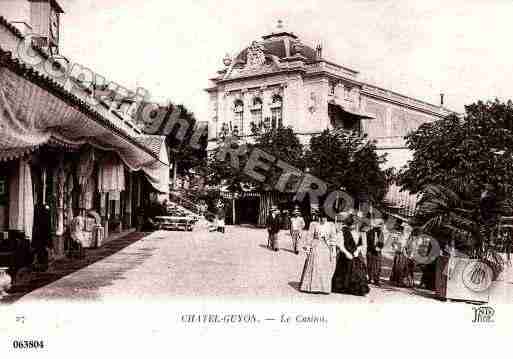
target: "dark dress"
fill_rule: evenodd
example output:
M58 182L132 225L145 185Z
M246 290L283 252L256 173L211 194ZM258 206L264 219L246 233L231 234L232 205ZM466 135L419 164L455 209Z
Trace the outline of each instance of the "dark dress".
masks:
M337 258L337 262L332 281L332 292L363 296L370 292L367 279L366 267L364 262L360 255L351 260L346 257L344 253L339 252ZM358 246L362 245L362 240L360 237L357 245L353 239L351 232L347 227L343 227L342 230L344 245L345 248L349 253L354 254Z
M367 232L367 267L369 280L373 281L374 283L379 285L381 276L382 258L381 250L383 249L384 243L383 231L379 228L373 228Z

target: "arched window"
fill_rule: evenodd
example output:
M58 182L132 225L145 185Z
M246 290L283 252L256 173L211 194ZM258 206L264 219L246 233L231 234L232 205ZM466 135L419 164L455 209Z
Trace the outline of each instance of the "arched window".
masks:
M242 100L236 100L234 103L234 119L232 123L232 127L231 129L233 134L236 135L242 135L243 131L243 121L244 105Z
M251 115L252 119L251 120L254 125L255 126L259 127L263 125L262 120L262 101L259 97L255 97L253 100L251 111ZM250 133L245 133L248 134Z
M272 99L271 110L271 124L272 128L282 127L283 123L282 122L282 97L278 95L274 95Z

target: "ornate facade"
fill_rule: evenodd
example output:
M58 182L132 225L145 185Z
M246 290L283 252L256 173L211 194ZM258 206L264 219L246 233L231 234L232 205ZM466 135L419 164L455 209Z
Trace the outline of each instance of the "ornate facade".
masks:
M211 86L207 89L211 111L209 122L210 149L215 146L215 140L224 134L232 132L240 136L251 135L251 125L270 126L291 126L307 145L310 136L329 128L341 128L368 134L369 138L376 140L379 151L389 153L387 166L401 167L409 157L403 137L421 124L443 117L450 113L447 109L359 81L359 72L324 59L320 45L314 48L304 44L295 34L283 30L279 23L278 32L263 36L261 41L255 41L233 58L228 55L223 59L224 66L211 81Z

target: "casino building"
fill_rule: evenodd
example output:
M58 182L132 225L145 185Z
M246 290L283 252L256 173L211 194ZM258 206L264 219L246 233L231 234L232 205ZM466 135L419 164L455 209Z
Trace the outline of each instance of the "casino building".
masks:
M327 128L353 129L375 140L380 151L389 153L388 166L400 167L409 158L403 137L421 124L445 117L450 111L443 107L435 105L360 81L358 72L323 57L321 45L313 47L306 44L296 35L283 29L280 21L276 32L262 36L261 41L254 41L234 57L227 55L223 60L224 67L211 80L211 85L207 90L211 109L209 121L211 146L221 132L236 132L240 135L250 135L251 122L257 124L262 122L270 126L292 126L307 144L309 135L318 133Z
M313 47L306 44L296 34L284 30L280 20L276 32L262 36L261 40L255 41L234 56L227 55L223 60L224 67L218 71L216 76L210 79L211 85L207 90L210 104L209 133L209 149L215 148L217 139L228 133L249 136L252 123L268 126L291 126L301 138L304 144L308 144L309 136L322 132L325 128L354 130L376 141L380 153L388 153L386 166L399 168L405 164L410 155L403 137L421 124L439 119L451 113L446 108L360 81L358 71L336 63L323 57L323 48L319 45Z

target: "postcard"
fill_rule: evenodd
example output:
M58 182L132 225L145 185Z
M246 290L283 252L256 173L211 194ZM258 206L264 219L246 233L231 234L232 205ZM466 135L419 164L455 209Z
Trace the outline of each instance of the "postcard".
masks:
M513 116L510 32L513 3L500 0L410 2L405 0L289 1L43 0L1 0L0 5L0 353L10 356L130 356L189 357L439 356L480 357L493 355L507 345L513 317Z

